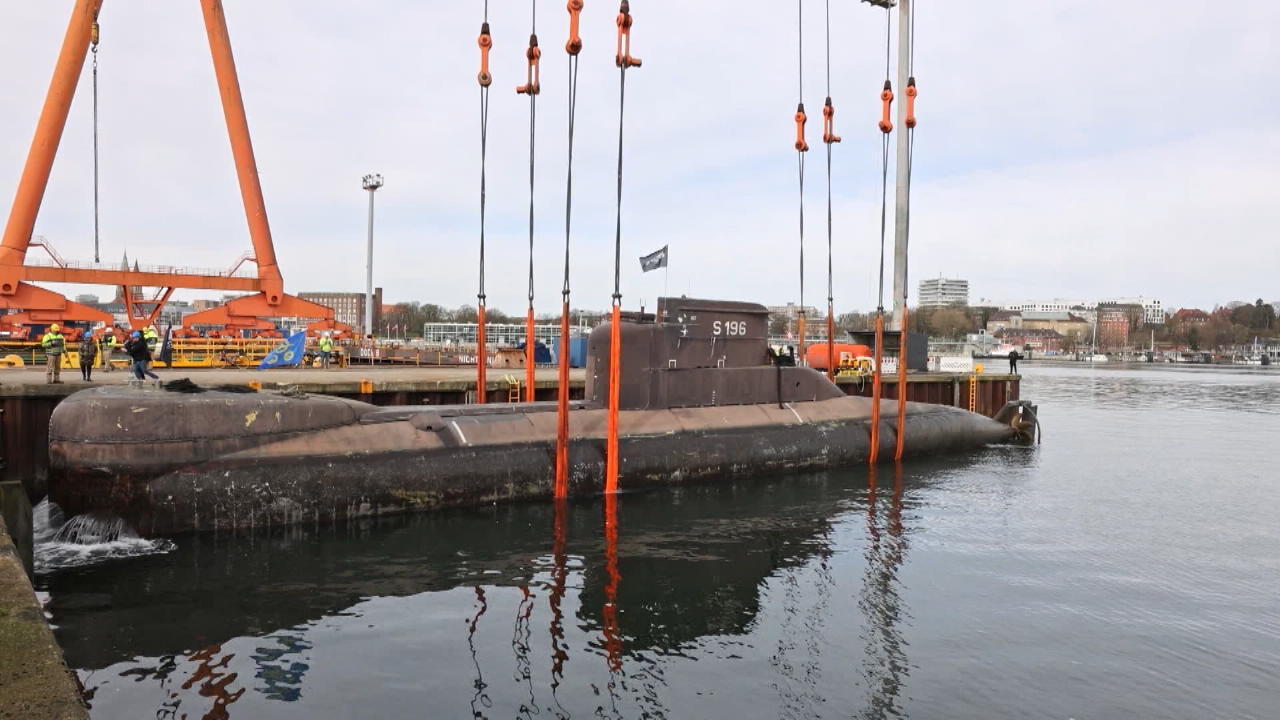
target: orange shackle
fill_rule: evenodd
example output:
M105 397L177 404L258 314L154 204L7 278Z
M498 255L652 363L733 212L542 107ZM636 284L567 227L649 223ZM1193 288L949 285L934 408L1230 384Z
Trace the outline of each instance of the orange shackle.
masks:
M525 85L517 86L516 93L522 94L536 95L540 93L540 51L536 34L531 34L529 47L526 52L526 57L528 62L527 81Z
M831 98L827 96L823 111L824 123L823 142L829 144L841 142L841 137L834 135L834 115L835 113Z
M917 120L915 114L915 104L918 93L914 76L909 78L907 92L907 114L905 120L906 127L910 129L917 127Z
M618 30L617 37L617 46L615 60L616 65L621 68L632 67L640 67L642 63L640 59L632 56L630 52L631 30L633 20L629 11L629 0L622 0L616 22Z
M892 132L893 128L893 124L891 120L891 106L894 99L891 82L886 80L881 94L882 106L882 116L878 125L880 130L886 134Z
M796 124L796 140L794 146L797 151L806 152L810 149L805 137L805 128L807 120L807 116L804 110L803 103L799 103L794 117Z
M482 26L478 42L481 52L481 69L477 76L477 79L480 86L487 87L491 85L492 81L492 77L489 71L489 57L492 46L492 42L489 25L486 21Z
M583 0L568 0L567 7L570 17L570 23L569 38L566 44L566 50L569 55L574 56L578 55L582 48L582 40L579 33L580 23L580 17L584 4Z

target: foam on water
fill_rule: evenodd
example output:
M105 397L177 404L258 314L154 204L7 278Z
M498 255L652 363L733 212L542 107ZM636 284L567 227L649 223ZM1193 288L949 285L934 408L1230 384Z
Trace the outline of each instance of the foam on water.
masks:
M142 538L122 519L110 514L81 514L66 520L60 507L46 498L33 508L33 534L36 544L34 555L36 573L44 573L61 569L85 566L118 559L168 553L176 546L171 540Z

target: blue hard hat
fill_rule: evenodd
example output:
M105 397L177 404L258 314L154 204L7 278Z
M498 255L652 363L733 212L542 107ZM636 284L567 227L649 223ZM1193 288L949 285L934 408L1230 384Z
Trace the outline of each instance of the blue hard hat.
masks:
M133 331L131 337L135 338L139 338L142 336L141 335L140 331Z

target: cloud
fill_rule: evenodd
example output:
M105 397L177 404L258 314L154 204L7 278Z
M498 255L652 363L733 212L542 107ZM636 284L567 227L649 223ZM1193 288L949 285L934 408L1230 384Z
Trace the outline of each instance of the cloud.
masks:
M1146 293L1171 305L1204 305L1238 296L1275 295L1275 202L1263 194L1276 185L1280 50L1271 40L1280 10L1261 0L1236 3L1230 13L1190 0L1149 5L1106 2L1036 3L1002 0L981 4L919 1L916 69L922 91L914 182L912 276L968 276L975 295L1000 298ZM378 199L375 276L388 298L454 305L475 301L479 220L479 103L477 86L479 5L385 1L362 3L225 0L275 242L289 290L363 289L365 201L358 179L369 171L387 177ZM628 75L623 290L628 307L663 291L660 274L640 275L636 256L671 244L670 291L774 303L798 299L798 195L791 115L797 98L795 6L787 3L708 1L635 3L634 51L646 64ZM197 3L111 3L104 8L101 62L103 255L112 263L124 250L149 263L225 268L249 243ZM879 134L874 128L883 69L884 14L857 2L832 4L832 89L842 143L834 149L835 298L840 308L874 307L879 230ZM573 252L574 305L606 307L612 288L619 74L612 64L614 5L588 0L584 21L576 147ZM516 313L524 306L528 236L528 100L512 90L523 79L529 3L493 3L490 15L495 38L488 175L489 304ZM538 2L544 90L538 101L536 276L539 312L558 307L565 212L567 67L563 2ZM10 70L0 88L0 198L12 197L71 2L8 3L0 13L0 62ZM37 227L68 257L90 258L92 233L88 94L78 94ZM806 2L805 99L811 120L806 201L806 302L821 305L826 295L825 157L818 139L824 84L821 4Z

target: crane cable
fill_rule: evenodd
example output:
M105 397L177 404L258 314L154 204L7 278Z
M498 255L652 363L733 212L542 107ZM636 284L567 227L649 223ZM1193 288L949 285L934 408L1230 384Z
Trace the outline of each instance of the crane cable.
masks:
M827 175L827 240L828 252L827 275L827 369L828 379L834 382L836 376L835 327L833 296L833 228L832 205L832 144L841 142L841 137L834 135L834 116L835 112L831 96L830 27L830 0L826 0L826 30L825 34L826 46L826 80L827 94L823 110L824 122L823 140L826 146Z
M527 68L526 84L516 88L517 94L528 94L530 103L529 178L529 218L528 297L525 356L526 375L525 382L525 400L533 403L536 399L536 337L534 303L535 180L536 138L536 100L540 90L540 52L536 31L536 0L531 0L531 34L526 52Z
M908 332L909 328L908 285L906 281L906 250L908 245L910 224L910 199L913 158L914 132L917 122L915 115L915 102L918 94L914 74L915 14L915 2L909 7L908 30L909 39L908 60L908 78L905 125L907 136L907 156L906 161L904 237L904 260L902 310L899 343L897 437L894 461L899 461L904 457L905 443Z
M803 0L797 0L798 23L797 27L798 43L798 86L799 100L794 118L796 123L796 140L794 146L797 152L799 189L799 295L798 324L798 363L805 364L806 348L805 340L806 332L806 316L804 296L805 284L804 239L804 189L805 169L804 154L810 149L805 137L805 129L807 118L803 102Z
M99 143L98 128L99 124L98 115L98 54L100 34L100 28L95 16L91 29L92 76L92 129L93 151L93 196L94 218L94 263L100 263L99 221Z
M568 494L568 427L570 316L570 252L573 180L573 157L579 54L582 48L582 41L579 34L580 16L584 5L583 0L568 0L567 7L570 17L569 37L565 46L569 59L568 106L568 154L566 188L564 270L562 293L562 309L558 358L557 433L554 494L556 498L565 498Z
M620 72L616 213L614 287L612 298L611 317L609 403L607 432L605 494L617 493L620 461L618 447L618 415L620 402L621 328L621 301L620 282L622 229L621 220L622 207L625 89L626 72L628 68L641 66L642 61L632 56L630 51L632 20L629 0L621 0L617 20L617 41L615 63Z
M882 134L882 201L881 208L878 289L878 301L875 331L870 450L868 460L872 465L878 461L882 387L882 372L884 321L884 283L885 241L887 229L887 183L889 160L890 137L893 127L891 120L891 105L894 98L890 76L891 26L892 15L886 6L886 61L885 82L881 93L882 113L878 126Z
M489 89L492 82L492 76L489 71L489 56L492 44L488 19L488 0L484 2L484 19L477 43L481 52L481 69L477 76L480 89L480 125L481 147L479 277L477 300L477 371L476 402L483 405L487 399L486 303L485 282L485 239L487 138L489 99Z

